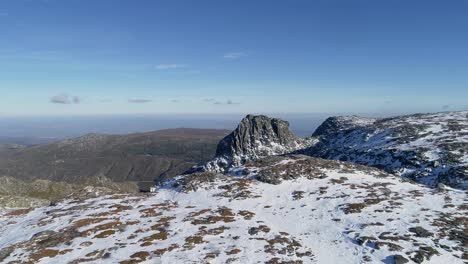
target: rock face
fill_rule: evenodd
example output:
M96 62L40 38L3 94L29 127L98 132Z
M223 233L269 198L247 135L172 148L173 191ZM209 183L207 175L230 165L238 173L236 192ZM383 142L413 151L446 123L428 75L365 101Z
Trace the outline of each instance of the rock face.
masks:
M388 172L412 179L429 186L434 187L441 183L457 188L468 189L468 111L428 114L420 114L381 119L373 119L354 117L330 117L313 134L320 142L303 152L311 156L337 160L348 161L360 164L372 166L383 169Z
M233 132L220 141L218 145L215 158L204 166L204 170L223 172L234 166L238 166L250 161L264 157L285 154L311 146L316 141L312 139L301 139L296 137L289 129L289 122L275 118L270 118L263 115L253 116L255 115L247 115Z
M341 132L350 130L355 128L364 126L371 125L375 123L376 119L360 117L356 116L337 116L335 117L330 117L316 129L312 136L315 137L322 137L322 139L326 139L332 136L337 135Z

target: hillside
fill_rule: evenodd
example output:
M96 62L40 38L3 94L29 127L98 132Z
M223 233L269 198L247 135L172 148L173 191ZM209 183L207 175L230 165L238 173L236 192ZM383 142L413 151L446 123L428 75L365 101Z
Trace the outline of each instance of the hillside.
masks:
M28 210L0 210L0 261L15 261L37 263L80 263L84 262L105 263L370 263L463 263L468 260L466 240L467 220L466 192L449 188L435 190L374 169L348 163L317 159L304 156L286 156L261 159L233 170L240 176L205 173L180 176L160 187L157 193L142 195L108 195L96 193L93 198L83 199L71 197L54 206Z
M319 142L315 145L302 152L315 157L346 161L377 167L394 174L414 180L432 187L436 186L440 183L463 189L468 189L468 111L448 112L429 114L420 114L381 119L374 119L355 117L332 117L326 120L316 131L313 135Z
M169 178L181 173L197 163L206 161L214 156L217 143L229 132L222 130L196 129L172 129L153 132L124 135L114 135L90 134L79 138L60 141L43 145L7 151L0 151L0 176L7 176L26 181L41 179L71 183L82 183L86 178L96 176L104 176L114 181L151 181Z

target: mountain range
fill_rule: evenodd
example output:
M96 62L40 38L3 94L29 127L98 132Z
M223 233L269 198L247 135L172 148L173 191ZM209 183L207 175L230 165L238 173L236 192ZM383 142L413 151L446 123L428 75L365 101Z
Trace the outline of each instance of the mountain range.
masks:
M70 193L66 199L58 200L47 206L17 209L0 209L0 262L52 263L57 261L65 263L292 263L468 263L468 241L467 150L468 112L447 112L431 114L421 114L382 119L351 117L330 117L309 138L299 138L290 133L288 122L265 116L247 115L232 133L222 135L212 159L159 182L154 193L130 193L102 187L88 187ZM98 145L102 136L93 135L73 141L75 151L85 150L91 153L111 144ZM67 141L57 145L67 147Z
M37 198L51 200L64 197L74 190L78 190L88 185L101 187L106 186L118 190L147 190L157 182L180 174L197 164L211 159L215 153L217 143L230 131L207 129L169 129L152 132L123 135L89 134L78 138L63 140L45 144L31 146L11 145L0 149L0 204L6 204L17 203L17 196Z

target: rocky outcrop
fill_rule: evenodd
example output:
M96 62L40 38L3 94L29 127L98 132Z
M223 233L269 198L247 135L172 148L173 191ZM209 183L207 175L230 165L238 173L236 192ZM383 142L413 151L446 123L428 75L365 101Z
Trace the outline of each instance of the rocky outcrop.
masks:
M391 173L406 177L432 187L443 184L462 189L468 189L468 111L462 112L450 112L430 114L420 114L381 119L360 118L355 116L349 117L333 117L328 119L317 129L313 135L320 142L302 152L308 155L328 159L347 161L379 168Z
M315 131L312 136L315 137L322 137L322 139L330 138L344 131L348 131L354 129L358 127L362 127L374 124L376 119L360 117L356 116L337 116L333 117L328 117Z
M302 139L295 136L289 129L289 122L275 118L270 118L263 115L247 115L233 132L220 141L218 145L215 158L203 166L203 170L223 172L234 166L238 166L250 161L264 157L285 154L308 147L314 144L315 140L311 138L307 139Z

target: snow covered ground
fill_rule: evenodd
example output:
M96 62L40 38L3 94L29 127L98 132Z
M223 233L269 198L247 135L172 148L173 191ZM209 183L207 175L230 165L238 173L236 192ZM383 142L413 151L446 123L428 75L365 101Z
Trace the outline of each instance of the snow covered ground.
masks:
M219 263L402 263L405 259L412 263L465 263L468 259L466 234L468 227L468 200L466 191L450 189L431 189L376 170L342 162L328 161L300 156L287 156L256 161L234 170L238 176L217 175L209 172L182 176L160 187L156 193L141 195L105 195L87 199L70 198L55 205L31 210L0 210L0 262L11 263L25 262L34 263ZM277 184L270 184L274 177Z
M463 189L468 189L468 111L419 114L377 120L354 117L335 117L326 122L317 130L321 132L319 136L321 142L308 151L311 155L328 159L343 160L376 167L384 169L389 172L418 181L432 187L440 183Z

